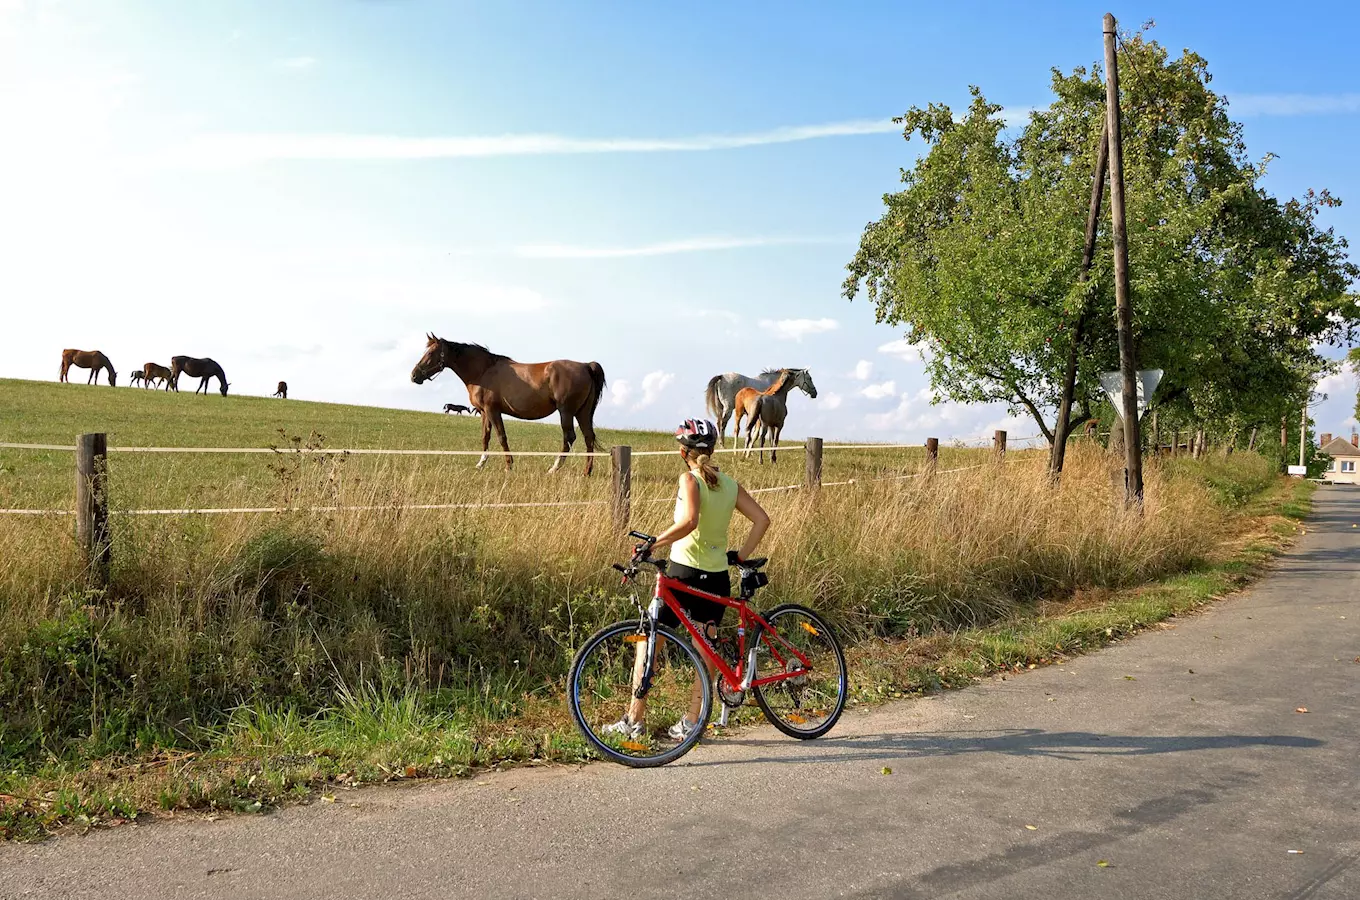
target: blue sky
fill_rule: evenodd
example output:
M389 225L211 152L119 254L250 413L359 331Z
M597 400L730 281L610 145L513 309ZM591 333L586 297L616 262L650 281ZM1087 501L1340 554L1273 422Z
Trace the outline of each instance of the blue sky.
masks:
M0 197L1 295L0 376L55 378L61 347L103 348L122 372L179 353L216 357L240 393L268 394L282 377L301 398L432 409L466 396L451 375L419 388L408 381L427 329L525 359L599 359L613 388L598 418L605 425L663 427L698 410L709 375L779 365L810 366L822 395L793 399L789 433L892 440L974 438L1000 426L1028 436L1035 428L998 407L931 406L920 361L860 302L843 301L838 290L859 233L916 153L886 120L916 103L965 103L969 83L1010 109L1048 103L1049 68L1090 64L1101 55L1100 6L1088 4L778 4L470 3L367 0L180 2L140 0L0 0ZM1352 160L1360 132L1360 84L1347 38L1360 24L1355 4L1264 5L1156 3L1114 12L1127 28L1153 17L1158 41L1200 51L1245 128L1252 155L1276 154L1267 185L1280 196L1326 186L1349 202L1326 219L1342 233L1360 236L1360 177ZM1317 411L1322 430L1346 430L1356 382L1346 374L1323 385L1334 398Z

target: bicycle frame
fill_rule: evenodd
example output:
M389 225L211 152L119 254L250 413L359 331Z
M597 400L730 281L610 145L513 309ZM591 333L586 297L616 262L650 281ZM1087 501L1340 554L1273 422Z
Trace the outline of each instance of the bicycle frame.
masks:
M694 647L722 676L729 684L742 691L803 676L812 670L812 665L803 653L783 639L772 625L750 606L748 598L734 598L710 593L690 587L658 570L652 601L647 610L647 616L651 623L656 624L663 604L672 610L691 637ZM717 602L738 610L737 666L734 670L718 653L707 636L683 608L675 594L677 590L693 596ZM759 679L755 679L757 643L746 648L746 631L757 625L762 626L761 633L771 655L786 671ZM650 629L647 638L647 657L637 696L642 699L649 692L655 658L656 631ZM789 672L789 658L797 657L800 665Z

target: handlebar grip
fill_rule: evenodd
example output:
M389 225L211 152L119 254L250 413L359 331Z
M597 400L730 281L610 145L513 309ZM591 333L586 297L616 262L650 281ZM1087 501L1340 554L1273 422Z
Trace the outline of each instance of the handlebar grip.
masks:
M628 570L625 566L615 563L611 567L616 570L622 573L627 574Z
M630 531L629 536L648 543L654 542L656 538L650 535L636 531Z

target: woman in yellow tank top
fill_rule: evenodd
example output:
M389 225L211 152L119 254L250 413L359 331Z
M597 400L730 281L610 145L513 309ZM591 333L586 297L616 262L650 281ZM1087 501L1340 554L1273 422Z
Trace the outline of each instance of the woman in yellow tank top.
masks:
M737 556L743 560L753 555L769 525L769 517L756 500L729 475L720 472L710 460L718 437L715 425L704 419L687 419L675 433L687 471L680 476L673 524L658 536L653 546L654 551L669 545L671 549L667 574L689 586L713 595L730 596L731 588L727 551L729 526L734 510L752 522L750 530ZM677 599L695 622L714 638L727 607L716 601L677 591ZM634 700L626 718L606 728L621 732L640 732L645 713L645 700ZM671 728L672 736L680 739L693 728L701 706L700 688L697 684L689 713ZM679 629L680 623L670 607L663 607L658 621ZM645 656L644 646L639 644L639 661Z

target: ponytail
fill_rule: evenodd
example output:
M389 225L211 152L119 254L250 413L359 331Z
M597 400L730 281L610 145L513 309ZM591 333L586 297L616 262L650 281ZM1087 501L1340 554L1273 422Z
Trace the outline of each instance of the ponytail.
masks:
M698 473L708 488L715 489L719 483L719 471L712 462L710 453L702 450L685 450L685 461L691 470Z

